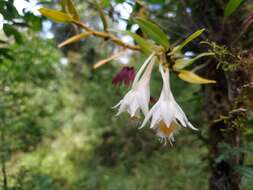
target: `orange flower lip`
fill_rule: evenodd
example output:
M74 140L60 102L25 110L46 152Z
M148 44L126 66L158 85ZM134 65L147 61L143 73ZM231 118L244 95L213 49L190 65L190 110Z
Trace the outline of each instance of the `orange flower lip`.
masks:
M160 121L159 126L160 133L161 131L165 136L166 134L166 136L171 134L175 129L176 127L176 125L173 121L169 127L167 127L166 123L164 121Z

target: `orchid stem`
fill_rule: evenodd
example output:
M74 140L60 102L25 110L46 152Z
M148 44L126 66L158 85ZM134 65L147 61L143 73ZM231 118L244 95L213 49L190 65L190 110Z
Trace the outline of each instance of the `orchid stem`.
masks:
M92 36L93 34L94 36L102 38L106 40L110 40L117 45L122 46L124 48L125 48L137 51L141 51L141 48L139 46L135 45L128 44L124 43L124 42L114 35L108 32L109 31L105 31L103 32L94 30L83 23L79 21L74 20L73 23L79 27L82 28L88 32L90 32Z

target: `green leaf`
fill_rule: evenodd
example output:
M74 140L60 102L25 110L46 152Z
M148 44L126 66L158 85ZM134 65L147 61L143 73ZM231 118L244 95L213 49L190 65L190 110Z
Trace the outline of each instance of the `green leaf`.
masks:
M125 33L129 35L138 43L141 48L141 49L144 53L148 54L152 53L155 48L155 45L147 40L148 39L145 39L138 35L129 31L125 31Z
M18 43L22 43L22 36L20 32L13 26L9 24L4 24L3 26L3 30L5 34L7 37L12 36L14 36L16 42Z
M68 23L73 21L73 18L69 15L68 15L63 12L55 10L44 8L40 8L39 11L41 14L55 21L59 22Z
M216 81L203 78L204 77L201 77L194 73L190 71L185 70L181 70L178 76L183 80L190 83L199 84L203 84L216 83Z
M40 31L42 26L41 21L41 17L37 16L36 16L32 13L30 12L28 12L24 15L24 19L32 29L36 31Z
M244 0L230 0L226 6L224 13L224 17L226 18L230 16L239 6L243 1Z
M116 0L116 3L121 3L125 2L125 0Z
M108 0L101 0L101 6L104 7L109 7L110 3L110 1Z
M0 1L0 12L3 16L5 20L10 20L10 21L14 19L15 18L19 17L18 11L17 10L13 3L13 1Z
M201 29L195 32L191 35L179 45L174 48L173 49L171 53L171 54L175 54L173 53L177 52L181 51L183 47L185 47L188 43L192 41L199 36L205 31L205 29Z
M11 60L14 60L13 56L11 54L11 50L7 48L0 48L0 63L3 59L4 58Z
M63 0L61 3L64 11L68 14L72 16L75 20L80 20L80 17L77 10L76 9L72 1L70 0Z
M140 27L142 30L144 32L151 38L160 45L161 45L167 49L170 45L168 39L167 40L167 35L155 24L143 18L136 18L135 21Z
M98 3L96 2L95 4L99 13L99 15L103 24L104 31L107 31L108 28L107 19L103 11L102 6Z
M193 58L189 59L190 58L181 58L176 60L174 65L173 66L173 70L178 71L192 64L197 60L205 56L209 56L214 55L214 53L204 52L206 53L202 53Z
M157 4L161 4L165 3L165 0L146 0L150 3Z

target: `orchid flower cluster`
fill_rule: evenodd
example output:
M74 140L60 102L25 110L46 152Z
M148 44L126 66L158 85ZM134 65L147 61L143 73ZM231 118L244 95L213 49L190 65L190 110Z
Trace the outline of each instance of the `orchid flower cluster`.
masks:
M202 53L193 58L185 58L181 51L182 47L188 43L203 32L203 31L193 34L180 45L175 47L170 51L165 52L158 48L150 54L135 76L131 89L114 108L118 108L117 116L123 112L128 112L130 116L140 118L141 113L145 116L140 128L143 128L150 120L150 128L154 130L162 142L166 143L168 142L172 145L174 141L174 134L182 127L188 127L194 130L199 130L191 124L186 115L180 106L176 101L171 90L170 81L170 72L175 71L181 79L188 82L202 84L211 83L215 83L215 81L203 78L190 71L184 70L184 68L188 66L201 57L212 55L211 53ZM150 98L150 84L152 71L157 63L158 65L160 74L163 82L163 86L161 92L160 97L150 110L149 108Z
M202 53L192 58L186 57L181 51L187 44L203 33L204 29L198 30L191 35L180 44L172 48L166 34L162 31L160 27L145 18L141 17L134 18L133 21L138 24L141 29L150 39L143 38L143 37L129 31L124 31L124 33L131 36L139 45L126 44L119 38L108 30L108 25L106 17L100 5L97 5L103 25L105 31L98 31L90 27L81 21L80 17L71 0L67 0L61 2L62 11L45 8L40 8L39 12L43 15L55 21L63 23L70 23L85 30L81 33L73 36L58 45L60 47L85 39L91 36L102 38L124 48L143 52L149 54L149 56L134 78L134 70L130 69L122 71L126 76L134 79L131 89L115 107L119 109L117 115L118 115L126 111L133 117L139 117L142 112L145 118L140 128L144 127L151 119L150 127L155 130L157 134L165 143L168 141L172 144L175 132L181 127L188 127L194 130L197 130L189 121L183 110L176 101L171 91L170 82L169 80L170 72L173 71L177 74L179 78L188 82L200 84L215 83L215 81L206 79L199 76L192 71L185 70L184 68L189 66L201 57L214 55L209 52ZM159 69L163 82L160 98L151 109L149 109L150 93L150 83L152 71L157 62L159 65ZM99 62L93 66L94 70L101 66L118 57L125 51L115 54L106 59ZM114 79L113 83L117 84L117 80L122 80L121 74ZM124 83L128 84L129 80L125 80ZM131 74L127 72L131 70Z

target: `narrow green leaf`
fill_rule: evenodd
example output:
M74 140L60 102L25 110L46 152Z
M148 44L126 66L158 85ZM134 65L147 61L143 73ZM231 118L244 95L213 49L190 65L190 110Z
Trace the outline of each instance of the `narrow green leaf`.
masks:
M40 8L39 11L41 14L55 21L60 22L68 23L73 21L73 18L69 15L68 15L63 12L55 10L44 8Z
M173 66L173 70L178 71L179 71L184 68L191 64L192 60L193 59L187 58L181 58L176 60L174 65Z
M157 43L160 45L161 45L166 48L169 48L170 45L166 34L155 24L143 18L136 18L135 21L141 28L143 31L144 32Z
M76 20L80 20L80 17L72 1L73 0L63 0L64 4L63 2L63 6L65 6L65 11L69 14Z
M230 0L226 6L224 13L224 17L226 18L230 16L235 10L236 12L236 10L243 1L244 0Z
M199 84L203 84L216 83L216 81L203 78L204 77L201 77L194 73L190 71L185 70L181 70L178 76L183 80L190 83Z
M195 32L191 35L179 45L174 48L173 47L172 54L174 54L176 52L181 51L183 47L185 47L188 43L192 41L199 36L205 31L205 29L201 29Z
M125 0L116 0L117 3L121 3L125 2Z
M149 54L155 49L155 45L147 40L148 39L145 39L138 35L129 31L127 31L123 32L131 36L139 45L144 53Z
M108 0L101 0L101 3L102 7L109 7L110 3L110 1Z
M205 56L209 56L214 55L214 53L206 52L204 53L202 53L193 58L189 59L190 58L181 58L176 60L174 66L173 64L173 69L176 71L178 71L186 67L191 65L192 64L197 60Z
M158 4L164 4L165 2L165 0L148 0L149 3Z
M99 15L103 24L104 31L107 31L108 27L107 19L101 6L97 1L95 4L99 13Z

